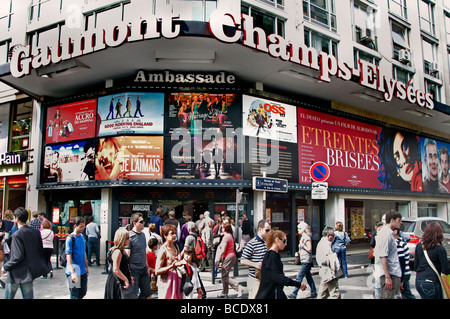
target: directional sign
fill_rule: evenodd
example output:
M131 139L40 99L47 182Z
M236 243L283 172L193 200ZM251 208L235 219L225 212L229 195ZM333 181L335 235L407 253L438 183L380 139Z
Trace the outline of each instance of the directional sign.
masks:
M288 191L288 181L285 179L272 178L262 177L253 177L253 190L262 191L279 192L283 193L287 193Z
M329 165L323 162L316 162L311 166L310 171L310 175L313 180L317 182L322 182L326 181L329 178L330 174L330 170Z

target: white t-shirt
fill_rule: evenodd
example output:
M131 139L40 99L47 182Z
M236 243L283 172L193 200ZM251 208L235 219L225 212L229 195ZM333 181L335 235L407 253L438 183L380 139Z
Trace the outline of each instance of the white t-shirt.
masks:
M388 264L389 268L389 273L393 276L400 277L402 276L402 272L398 257L396 241L393 232L389 226L385 225L376 235L376 245L374 250L375 258L376 270L374 274L377 278L378 277L384 276L383 268L382 266L380 257L387 257Z

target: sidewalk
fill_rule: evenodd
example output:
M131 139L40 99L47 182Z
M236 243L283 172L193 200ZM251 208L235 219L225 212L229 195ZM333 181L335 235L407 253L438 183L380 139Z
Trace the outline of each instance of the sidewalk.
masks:
M35 299L69 299L69 292L68 287L63 269L54 269L54 278L39 278L34 281L34 295ZM107 277L104 266L92 266L89 268L88 291L85 299L104 299L104 290ZM365 247L360 249L349 249L347 255L348 269L358 268L369 265L369 261L367 257L368 250ZM216 293L222 291L222 285L220 279L220 271L214 285L212 281L211 271L205 271L200 273L207 293ZM285 275L294 279L298 272L300 266L294 264L294 257L282 258L284 266ZM248 273L248 267L243 266L239 266L239 272L238 276L233 276L236 282L245 287ZM318 268L316 264L312 269L312 275L318 274ZM4 294L5 290L0 288L0 299L4 299ZM20 289L16 295L16 299L22 299ZM55 265L56 256L53 256L53 265ZM233 294L229 296L233 299Z

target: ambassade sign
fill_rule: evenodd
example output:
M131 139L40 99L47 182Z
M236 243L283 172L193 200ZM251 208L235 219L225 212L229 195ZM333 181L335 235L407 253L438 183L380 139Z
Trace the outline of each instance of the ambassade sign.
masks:
M393 79L382 73L378 66L363 60L358 60L359 68L353 68L346 62L339 60L334 56L325 52L318 52L315 48L296 43L277 34L266 34L264 30L254 26L253 17L235 12L227 12L221 9L216 9L211 15L209 23L210 32L215 38L224 43L236 43L241 42L244 46L266 53L275 58L291 62L320 72L319 79L324 82L330 82L332 76L348 81L354 77L359 78L360 85L383 93L385 101L391 101L394 97L430 109L434 108L433 95L416 89L410 85ZM32 69L67 60L90 53L100 51L110 47L117 47L126 42L132 42L160 38L173 39L180 35L180 26L177 22L179 16L167 11L160 15L154 15L144 18L138 17L134 20L128 21L119 21L112 24L107 28L96 28L75 34L66 26L62 26L60 41L54 38L54 43L44 43L34 49L32 45L22 46L16 46L12 53L10 64L11 73L15 78L30 74ZM230 25L236 27L234 33L225 32L225 26L229 30ZM143 33L142 25L145 21L147 27ZM39 52L33 56L32 52Z

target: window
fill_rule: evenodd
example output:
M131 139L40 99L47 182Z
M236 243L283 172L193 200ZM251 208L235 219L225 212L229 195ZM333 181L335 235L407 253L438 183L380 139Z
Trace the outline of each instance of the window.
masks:
M268 4L280 9L284 9L284 6L285 0L260 0L260 1Z
M7 31L8 31L11 26L11 20L13 13L12 9L13 7L12 0L2 0L4 1L0 1L0 32Z
M49 16L56 13L61 11L62 7L62 4L63 0L33 0L31 1L30 12L30 22L37 21L39 21L40 17L43 16Z
M12 110L13 115L12 116L11 142L10 151L19 151L29 149L30 139L31 124L32 114L32 101L28 101L26 102L20 103L13 105Z
M420 26L422 30L429 33L430 34L435 35L434 9L433 5L430 1L424 0L419 0L419 6L420 22Z
M307 29L305 29L305 44L309 47L313 47L318 51L316 52L320 52L322 51L332 55L338 58L338 52L337 47L338 45L336 41L320 34Z
M391 32L393 47L393 58L398 61L405 64L410 65L411 59L410 53L409 38L409 29L399 24L395 23L391 21Z
M420 203L419 201L418 206L418 217L437 217L437 204L425 203ZM423 225L421 227L423 231L424 230Z
M393 78L398 81L408 84L409 82L413 77L413 73L401 67L394 65L393 66Z
M430 79L426 79L426 77L424 81L425 87L425 93L429 93L433 95L435 101L441 102L441 95L440 97L441 91L441 85L435 82Z
M445 12L444 19L445 17L445 23L446 37L447 45L450 45L450 14L449 12Z
M390 12L406 20L407 18L407 13L406 0L388 0L388 7Z
M211 14L217 7L217 0L171 0L170 3L173 4L174 11L180 14L180 19L183 20L204 21L208 21Z
M378 66L379 64L379 58L377 58L374 56L364 51L358 49L354 49L354 67L359 70L359 65L358 60L363 60Z
M375 12L372 8L357 1L355 1L353 11L353 27L354 41L370 48L376 50L375 33Z
M309 20L318 24L324 26L333 31L337 30L336 16L335 11L334 0L303 0L303 12L305 19Z
M249 15L253 17L254 26L261 28L265 31L267 35L276 34L284 37L284 20L276 16L265 13L253 7L244 5L242 8L242 13Z
M428 41L424 39L422 39L422 46L424 65L424 73L432 76L436 78L439 78L439 67L437 59L437 44Z
M8 62L8 56L10 45L10 40L8 41L4 41L0 42L0 65L1 65Z

